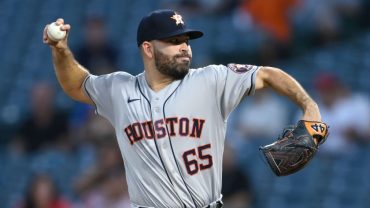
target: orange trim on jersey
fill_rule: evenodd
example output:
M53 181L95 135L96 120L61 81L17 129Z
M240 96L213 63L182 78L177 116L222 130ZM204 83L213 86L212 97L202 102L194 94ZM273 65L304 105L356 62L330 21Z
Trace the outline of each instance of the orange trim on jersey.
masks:
M189 150L188 150L183 153L182 157L186 170L186 171L189 175L193 175L198 173L199 172L199 168L198 166L196 149L194 148ZM195 159L190 160L189 162L188 157L189 154L195 156ZM193 166L196 168L191 170L191 167L189 166Z
M179 134L180 136L184 136L185 137L189 135L189 122L190 122L188 118L186 117L182 117L184 118L180 118L179 121L179 128L178 126ZM185 121L185 133L184 130L183 121Z
M148 121L141 123L144 133L146 139L154 139L154 134L153 125L152 121Z
M124 129L124 130L128 139L129 139L131 145L135 144L134 143L134 133L133 129L131 125L130 125L128 126Z
M141 125L141 123L139 122L132 124L132 128L134 132L134 142L135 142L139 141L143 139L143 133Z
M211 154L204 154L203 151L211 148L211 143L204 145L197 148L194 148L186 151L182 154L182 158L186 169L186 172L190 175L194 175L203 170L210 169L213 165L213 159ZM195 157L195 158L191 160L190 161L188 157L190 155L196 156ZM203 161L208 161L208 164L202 164ZM191 169L192 166L195 166L195 168Z
M207 160L209 161L208 164L205 165L200 163L199 166L200 170L204 170L212 167L213 165L213 160L211 155L209 154L203 155L203 150L209 149L211 148L211 144L210 143L199 147L198 146L198 151L199 155L198 155L199 157L202 161Z
M206 120L202 119L193 118L192 121L193 119L193 124L191 134L188 136L195 138L200 138L202 134L203 128L205 121Z
M164 122L163 119L162 119L155 121L155 122L154 126L155 124L156 138L158 139L162 138L166 136L166 130L164 126Z
M169 117L171 118L166 118L166 124L169 124L169 135L172 136L176 136L175 129L175 123L178 123L178 117Z

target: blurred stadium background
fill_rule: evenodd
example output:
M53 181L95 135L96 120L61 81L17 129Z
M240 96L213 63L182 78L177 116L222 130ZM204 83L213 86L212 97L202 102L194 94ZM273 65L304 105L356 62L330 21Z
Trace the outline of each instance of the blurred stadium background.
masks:
M172 7L182 13L188 25L193 28L199 28L205 32L204 38L191 42L193 53L193 68L210 64L244 63L280 67L295 77L318 102L323 112L323 118L331 127L331 136L315 158L305 169L292 176L277 178L267 169L258 152L258 146L272 142L281 129L299 119L299 110L287 100L267 92L245 100L230 118L226 154L231 157L225 160L224 189L226 208L265 208L370 208L370 129L369 95L370 89L370 1L366 0L204 0L108 0L75 1L69 0L0 0L0 71L0 207L39 207L28 205L33 201L47 201L48 196L34 182L36 178L43 178L48 190L56 189L55 195L60 201L51 207L127 207L127 193L123 175L123 168L112 129L105 121L92 115L93 109L74 102L65 96L58 85L54 74L49 47L42 43L42 33L45 25L62 16L72 26L69 42L78 60L98 75L120 69L138 75L143 69L136 44L136 28L142 16L155 9Z

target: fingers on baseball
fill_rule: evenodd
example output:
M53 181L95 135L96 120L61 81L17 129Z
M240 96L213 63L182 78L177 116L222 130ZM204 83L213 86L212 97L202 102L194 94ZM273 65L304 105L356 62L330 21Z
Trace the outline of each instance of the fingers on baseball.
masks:
M61 26L61 30L69 32L68 31L70 30L71 26L69 24L65 24Z
M60 24L61 26L61 30L66 31L70 30L71 26L69 24L65 24L64 21L64 19L62 18L58 18L55 22L57 23L55 24L59 26Z
M56 20L56 24L59 25L63 25L64 23L64 19L63 18L59 18Z
M48 38L47 35L47 29L48 25L46 25L43 32L43 42L46 43L47 43Z
M63 39L67 39L69 32L71 28L71 25L69 24L63 24L64 23L64 20L60 18L56 21L57 23L57 25L61 25L62 23L62 25L60 29L64 31L66 31L66 37ZM47 29L49 25L50 24L47 24L44 29L43 34L43 42L47 44L52 44L53 46L56 42L51 40L50 38L49 40L47 33Z
M57 42L53 41L50 39L49 38L47 34L47 31L49 24L47 24L44 29L43 34L43 43L51 45L55 45L56 43Z

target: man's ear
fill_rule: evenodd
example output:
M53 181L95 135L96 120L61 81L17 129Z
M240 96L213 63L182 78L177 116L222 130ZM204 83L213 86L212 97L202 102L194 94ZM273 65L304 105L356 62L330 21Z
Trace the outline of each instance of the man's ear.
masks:
M141 46L143 54L147 57L149 58L153 58L154 56L154 50L153 46L150 42L144 41Z

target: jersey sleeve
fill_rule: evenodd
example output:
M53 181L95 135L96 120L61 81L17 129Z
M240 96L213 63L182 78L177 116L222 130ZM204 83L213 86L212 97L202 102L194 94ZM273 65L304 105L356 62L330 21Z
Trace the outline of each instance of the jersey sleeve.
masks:
M219 107L222 115L225 120L229 115L236 107L239 104L243 97L253 95L255 91L255 85L257 72L259 68L258 66L242 64L228 64L227 66L221 65L214 66L215 68L214 72L216 73L216 95L219 101Z
M85 80L83 85L85 93L85 94L89 96L94 103L95 105L95 113L104 117L110 121L112 121L113 115L113 105L112 94L114 74L107 74L105 75L98 76L94 75L89 75Z

